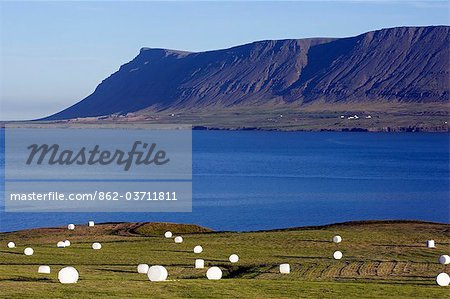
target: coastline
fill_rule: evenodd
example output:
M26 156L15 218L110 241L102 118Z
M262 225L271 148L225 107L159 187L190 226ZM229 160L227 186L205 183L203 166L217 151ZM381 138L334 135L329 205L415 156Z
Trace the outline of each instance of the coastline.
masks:
M443 126L439 127L418 127L414 126L402 127L389 127L375 128L353 127L331 128L317 128L313 127L309 128L262 127L254 126L246 126L226 127L203 125L192 125L192 131L251 131L274 132L332 132L359 133L363 132L368 133L450 133L450 127ZM28 126L30 125L37 128L50 128L55 127L76 128L80 128L83 126L88 126L91 128L103 127L107 126L112 128L125 126L130 128L142 126L148 126L155 125L164 128L165 125L186 127L186 123L160 124L149 122L137 122L133 123L129 122L109 122L75 121L67 120L65 121L42 122L38 121L0 121L0 129L4 129L6 126L17 127Z
M450 230L450 223L430 221L420 220L398 219L389 219L385 220L355 220L331 223L320 225L312 225L298 226L279 228L255 230L216 230L196 224L188 223L160 222L133 222L113 221L97 223L96 225L120 225L126 227L131 226L135 227L136 225L140 226L151 225L163 226L166 225L176 227L189 227L202 233L252 233L275 232L302 230L311 230L343 227L350 226L381 225L412 224L436 225L441 226L448 225ZM30 231L64 229L64 226L57 226L55 227L36 227L32 228L8 231L0 231L0 236L6 234L22 233ZM194 233L191 229L190 233Z

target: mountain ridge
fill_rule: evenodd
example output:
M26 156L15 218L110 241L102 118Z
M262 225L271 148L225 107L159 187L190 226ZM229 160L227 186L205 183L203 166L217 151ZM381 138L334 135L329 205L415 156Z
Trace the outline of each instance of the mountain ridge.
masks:
M74 105L42 120L54 120L134 113L141 111L161 112L171 110L237 109L241 106L257 108L264 105L301 106L312 104L357 103L391 102L396 103L447 103L450 95L449 78L449 26L428 26L424 27L400 27L377 30L346 38L316 38L273 40L264 40L224 49L201 52L193 52L155 48L142 48L137 56L99 84L93 93Z

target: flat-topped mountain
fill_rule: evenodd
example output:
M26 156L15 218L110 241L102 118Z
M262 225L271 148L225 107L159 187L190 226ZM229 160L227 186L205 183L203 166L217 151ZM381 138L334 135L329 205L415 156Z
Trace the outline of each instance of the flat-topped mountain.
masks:
M100 83L93 93L78 103L45 119L52 120L120 114L143 111L161 112L166 110L213 111L267 106L282 107L302 107L311 104L368 104L372 105L391 103L411 104L420 103L448 103L450 93L449 72L450 68L449 61L449 26L428 27L404 27L379 30L347 38L316 38L260 41L227 49L195 53L162 49L142 48L138 56Z

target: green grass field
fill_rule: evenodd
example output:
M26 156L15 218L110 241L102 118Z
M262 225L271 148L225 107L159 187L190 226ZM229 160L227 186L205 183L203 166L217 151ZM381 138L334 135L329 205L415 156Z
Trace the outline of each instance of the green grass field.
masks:
M450 225L415 222L358 222L318 227L311 227L285 230L242 233L234 232L215 232L193 225L134 223L98 224L94 227L78 226L73 232L63 228L39 229L0 234L0 298L124 298L128 297L143 298L379 298L449 298L450 287L438 287L435 282L436 275L441 272L450 272L450 265L440 265L437 261L440 254L450 254ZM140 263L164 265L169 273L168 282L150 282L145 274L138 274L135 267ZM223 280L218 281L208 281L205 274L207 269L194 269L195 258L204 258L206 266L219 266L224 272ZM80 273L78 284L64 285L58 282L57 273L63 266L75 266ZM162 236L166 229L183 236L184 242L180 245ZM291 274L280 274L277 267L282 263L291 263ZM37 274L38 265L50 265L52 274ZM57 241L68 239L73 243L69 248L56 248ZM228 256L233 253L239 254L240 260L235 264L228 263ZM34 256L24 256L23 249L29 245L35 249ZM436 249L425 248L426 239L435 239ZM335 244L330 240L336 233L343 237L343 243ZM343 251L344 257L340 260L331 259L335 250ZM104 247L100 250L91 250L91 243L98 240ZM194 245L203 245L204 251L200 254L193 254ZM7 241L15 241L17 248L7 249Z

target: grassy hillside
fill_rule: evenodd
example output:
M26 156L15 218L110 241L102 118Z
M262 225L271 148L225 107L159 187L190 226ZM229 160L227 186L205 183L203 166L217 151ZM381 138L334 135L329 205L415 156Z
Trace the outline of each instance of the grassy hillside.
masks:
M62 228L39 229L0 234L0 297L5 298L75 298L100 297L175 298L179 297L198 298L261 298L316 297L337 298L351 297L444 298L450 289L435 285L435 276L441 272L450 272L450 267L436 263L440 254L450 254L450 225L415 222L359 222L317 227L272 231L242 233L234 232L216 232L193 225L142 223L114 223L97 225L93 227L79 226L73 231ZM149 281L145 275L137 273L136 266L140 263L165 265L169 273L169 281L156 283ZM57 272L65 265L77 267L81 278L75 285L61 285L57 280ZM220 266L224 272L222 281L208 281L205 276L206 269L195 269L193 265L196 258L204 258L207 266ZM162 236L167 229L184 236L184 242L180 245ZM291 274L278 274L279 263L291 263ZM37 274L37 267L44 264L52 266L52 274ZM73 245L63 249L56 248L57 241L69 239ZM331 258L334 250L341 250L345 256L339 262ZM235 264L228 263L228 256L233 253L239 254L240 261ZM26 256L22 253L25 246L32 246L36 253L32 256ZM425 247L426 239L435 239L437 246L434 250ZM341 244L332 244L331 239L336 233L344 237ZM191 251L195 245L203 245L204 252L196 255ZM104 247L100 250L92 250L90 244L98 240ZM6 245L8 241L15 241L18 248L8 249Z
M145 110L125 116L114 115L102 117L92 117L52 122L39 122L34 124L43 124L47 123L65 125L89 124L100 125L135 125L152 124L156 125L169 124L190 124L195 127L201 127L230 130L245 129L291 131L319 131L324 130L337 131L406 132L414 131L437 132L449 132L449 120L448 103L435 104L431 103L399 104L387 103L376 103L316 104L302 107L294 106L253 106L223 109L214 108L199 110L172 110L160 112ZM358 119L347 119L355 115L359 116Z

